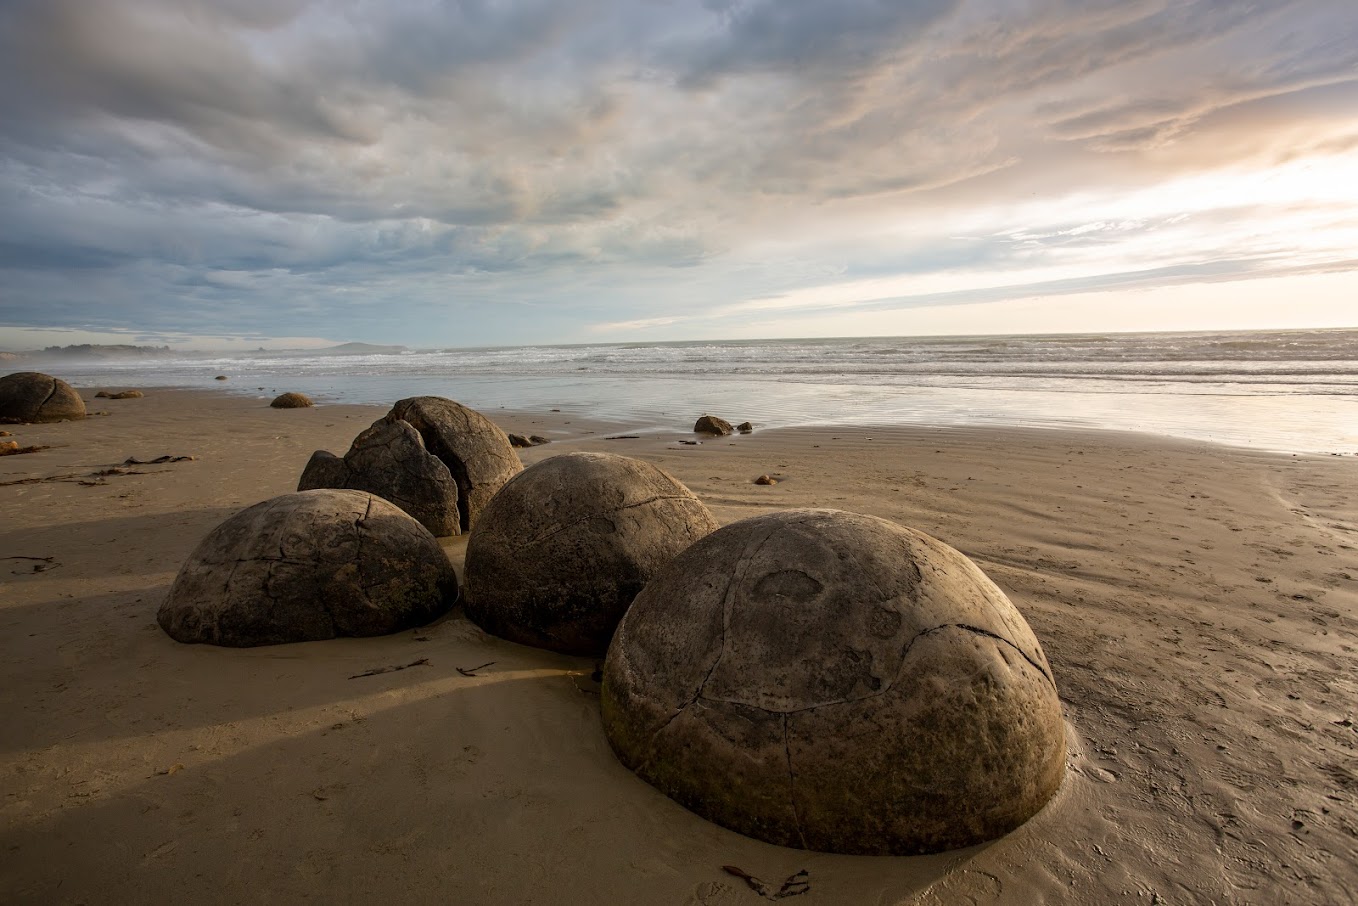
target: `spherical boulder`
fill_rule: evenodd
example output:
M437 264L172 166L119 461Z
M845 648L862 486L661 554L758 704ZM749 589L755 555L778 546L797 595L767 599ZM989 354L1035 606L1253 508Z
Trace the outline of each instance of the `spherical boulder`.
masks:
M478 412L451 400L439 397L424 396L399 400L385 418L389 421L400 420L407 422L422 436L426 448L447 465L459 490L459 509L462 530L468 530L475 523L488 502L507 481L522 470L523 466L503 430Z
M276 397L269 405L273 408L285 409L298 408L305 408L312 407L314 404L310 398L304 394L296 392L286 392Z
M381 419L357 436L343 459L323 450L314 452L299 481L298 491L322 488L347 488L373 493L398 506L436 536L458 535L460 530L458 487L445 464L426 450L421 435L406 421Z
M607 453L569 453L542 460L508 482L488 504L468 541L465 566L467 616L490 633L525 644L571 654L602 656L619 620L646 582L683 550L718 527L708 510L687 488L652 463Z
M84 418L87 414L85 405L79 394L63 380L38 372L18 372L0 378L0 421L10 422L43 423Z
M158 623L176 641L242 647L356 636L382 635L425 624L449 609L457 598L458 585L450 563L433 536L397 506L362 491L326 489L285 495L254 505L223 522L205 537L182 567L158 613Z
M828 510L793 510L742 520L705 537L678 557L640 593L617 630L603 670L602 715L609 742L624 765L686 807L723 826L775 844L849 854L916 854L971 845L1003 835L1034 815L1060 786L1065 764L1064 724L1051 670L1036 638L1017 609L970 559L936 539L878 518Z

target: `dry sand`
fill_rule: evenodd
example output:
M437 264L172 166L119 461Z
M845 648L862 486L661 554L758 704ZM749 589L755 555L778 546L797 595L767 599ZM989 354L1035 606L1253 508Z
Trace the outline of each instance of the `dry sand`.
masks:
M1350 903L1358 896L1358 550L1358 458L1286 456L1128 435L1018 430L856 429L766 431L684 447L685 434L605 441L610 428L561 414L490 414L507 430L550 435L555 443L524 452L526 462L568 450L606 450L656 461L704 499L723 523L783 506L826 506L876 514L931 533L973 556L1027 616L1052 662L1070 726L1069 778L1058 797L1028 825L992 844L931 857L875 858L817 854L761 844L700 820L635 778L613 759L600 728L592 663L490 639L456 612L428 628L391 637L233 650L175 644L158 629L153 615L184 557L213 526L242 507L291 490L312 449L341 452L382 409L335 406L291 411L216 392L156 391L139 400L98 402L111 413L79 423L10 427L18 441L52 449L0 460L0 635L2 671L0 901L15 903L432 902L478 904L758 904L762 898L721 866L734 865L775 885L802 869L811 889L792 903ZM164 454L196 457L97 479L89 473ZM423 659L428 664L352 680L355 673ZM751 483L764 472L783 479L771 487ZM445 543L459 567L463 540Z

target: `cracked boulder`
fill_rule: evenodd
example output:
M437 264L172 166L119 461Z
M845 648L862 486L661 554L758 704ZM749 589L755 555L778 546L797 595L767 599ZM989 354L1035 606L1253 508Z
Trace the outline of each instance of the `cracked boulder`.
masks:
M542 460L507 483L487 506L468 541L465 564L467 616L490 633L520 643L571 654L600 656L606 651L618 621L647 582L683 550L718 527L705 505L682 484L651 463L607 453L570 453Z
M447 611L457 599L458 584L450 563L434 537L401 509L377 497L360 491L326 489L283 495L250 507L225 521L208 534L183 565L157 615L160 626L176 641L245 647L355 636L383 635L422 625Z
M1018 610L970 559L934 538L877 518L829 510L793 510L747 519L718 530L690 547L646 587L620 623L603 669L602 710L604 729L619 759L639 776L697 814L736 831L774 844L837 853L895 855L935 852L992 840L1019 826L1045 804L1062 782L1065 760L1064 724L1051 670L1037 640Z
M458 535L460 531L459 489L448 467L426 449L420 434L407 422L383 418L359 434L344 457L337 457L326 451L315 451L297 484L300 491L322 488L354 489L374 494L398 506L436 536Z
M0 378L0 421L14 423L43 423L86 418L86 408L80 395L65 381L43 373L33 372L17 372Z
M504 431L480 413L449 399L431 396L422 396L398 401L384 420L390 421L401 420L410 424L421 436L427 449L447 466L457 486L461 529L466 531L474 524L489 501L506 482L524 469Z

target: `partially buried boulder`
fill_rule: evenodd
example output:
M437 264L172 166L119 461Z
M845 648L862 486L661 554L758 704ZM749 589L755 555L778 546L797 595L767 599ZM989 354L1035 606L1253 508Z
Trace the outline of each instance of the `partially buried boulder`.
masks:
M1064 725L1050 667L1028 624L1000 590L964 555L931 537L873 517L826 510L799 510L756 517L731 524L696 543L659 574L638 597L618 628L603 670L602 711L605 733L622 763L684 806L728 828L778 845L853 854L914 854L971 845L1006 834L1037 812L1061 784L1065 762Z
M687 488L653 464L619 455L600 453L571 453L544 459L508 482L490 502L472 532L466 552L467 616L490 633L521 643L572 654L603 655L620 618L645 584L680 552L717 527L708 510Z
M269 405L273 408L283 409L300 408L306 408L314 406L313 401L307 396L301 393L295 392L287 392L276 397Z
M0 422L42 423L79 419L86 417L86 408L79 394L66 382L46 374L35 372L18 372L0 378Z
M426 448L446 465L458 487L458 502L462 529L467 530L475 523L488 502L505 483L524 468L510 444L505 432L480 413L449 399L429 396L399 400L385 419L406 421L421 435Z
M347 488L375 494L397 505L436 536L457 535L459 531L458 487L446 465L426 450L421 436L406 421L382 419L358 435L343 459L325 451L316 451L307 465L298 484L299 491L323 488Z
M209 533L184 563L157 615L161 627L176 641L244 647L354 636L383 635L424 624L450 609L459 592L452 566L432 535L399 508L370 494L347 490L316 490L273 498L236 514Z
M693 429L694 433L705 433L723 436L732 434L734 430L729 422L719 417L704 414L697 419Z

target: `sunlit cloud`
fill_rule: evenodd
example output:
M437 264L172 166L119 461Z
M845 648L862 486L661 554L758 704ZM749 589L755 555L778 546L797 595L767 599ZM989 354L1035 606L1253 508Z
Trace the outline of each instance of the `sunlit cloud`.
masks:
M928 308L961 333L976 305L1012 305L1035 331L1075 325L1070 299L1103 311L1144 303L1147 290L1196 286L1191 302L1231 327L1230 306L1209 304L1210 289L1350 270L1358 229L1358 22L1347 0L1283 0L1267 4L954 0L889 5L872 0L558 4L539 0L457 4L226 0L16 0L0 7L0 346L20 345L19 328L198 337L302 337L434 345L800 333L811 323L833 332L896 332L903 312ZM1353 323L1351 307L1333 306L1333 323Z

